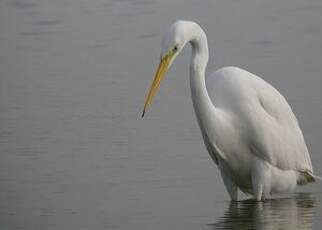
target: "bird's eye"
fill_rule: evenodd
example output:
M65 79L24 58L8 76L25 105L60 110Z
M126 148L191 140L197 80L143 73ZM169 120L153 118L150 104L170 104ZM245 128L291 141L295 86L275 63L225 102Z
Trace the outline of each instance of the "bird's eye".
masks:
M178 46L176 46L178 45L174 46L173 50L176 51L178 50Z

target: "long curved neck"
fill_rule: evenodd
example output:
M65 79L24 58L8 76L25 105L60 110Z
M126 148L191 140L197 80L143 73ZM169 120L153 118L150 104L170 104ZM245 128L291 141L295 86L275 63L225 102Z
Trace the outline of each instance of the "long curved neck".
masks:
M192 53L190 65L190 83L192 100L199 124L209 121L210 117L213 114L209 114L209 109L215 109L213 104L210 99L207 91L205 79L205 74L209 56L208 52L208 47L207 38L204 32L198 25L193 25L191 32L191 36L190 43L192 47Z

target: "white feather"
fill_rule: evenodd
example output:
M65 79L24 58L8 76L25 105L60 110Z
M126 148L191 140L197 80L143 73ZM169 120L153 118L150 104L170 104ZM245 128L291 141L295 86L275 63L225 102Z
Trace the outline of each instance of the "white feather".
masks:
M272 193L288 192L294 189L296 185L302 185L322 178L314 175L308 150L302 133L295 116L285 98L271 85L258 76L237 67L225 67L218 70L209 76L206 84L205 75L206 68L208 61L208 46L206 34L197 23L189 21L177 21L164 36L161 57L173 52L173 47L176 47L176 51L170 61L170 65L186 44L190 43L192 47L192 53L190 65L190 80L192 101L205 144L210 155L219 168L225 185L232 199L237 199L237 188L254 195L256 200L260 200Z

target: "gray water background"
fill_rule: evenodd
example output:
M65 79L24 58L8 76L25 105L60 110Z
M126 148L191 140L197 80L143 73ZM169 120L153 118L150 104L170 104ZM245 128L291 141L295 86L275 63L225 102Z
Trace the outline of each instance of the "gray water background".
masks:
M164 1L140 0L0 0L0 229L78 229L235 229L267 228L296 229L318 229L322 224L322 183L301 188L295 194L258 204L250 201L231 204L216 167L209 157L203 144L191 104L188 74L190 47L186 48L171 68L151 108L144 119L140 118L145 96L159 61L162 33L177 19L188 19L196 21L204 28L208 36L210 51L209 73L222 66L237 65L262 77L273 85L285 95L298 118L307 142L316 174L322 175L322 92L322 0L278 0L266 1L248 0L242 1L230 0L220 1L168 0Z

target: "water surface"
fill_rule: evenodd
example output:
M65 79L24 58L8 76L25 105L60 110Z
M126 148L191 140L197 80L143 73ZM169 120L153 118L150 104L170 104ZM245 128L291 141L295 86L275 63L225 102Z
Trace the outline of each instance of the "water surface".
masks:
M272 84L286 96L298 118L307 142L316 174L322 175L321 135L322 97L321 91L322 79L322 2L317 0L302 1L298 0L261 1L251 0L203 1L185 0L167 1L138 0L128 1L96 0L88 1L66 0L2 0L0 4L0 153L0 229L132 229L229 229L239 226L248 229L252 228L311 229L319 229L322 223L322 183L300 188L295 194L258 204L250 201L231 203L215 166L204 147L191 104L188 75L190 48L186 48L173 65L146 117L142 120L140 116L145 97L159 60L162 33L177 19L190 19L199 22L207 32L210 50L209 72L223 66L231 65L240 66L262 77Z

